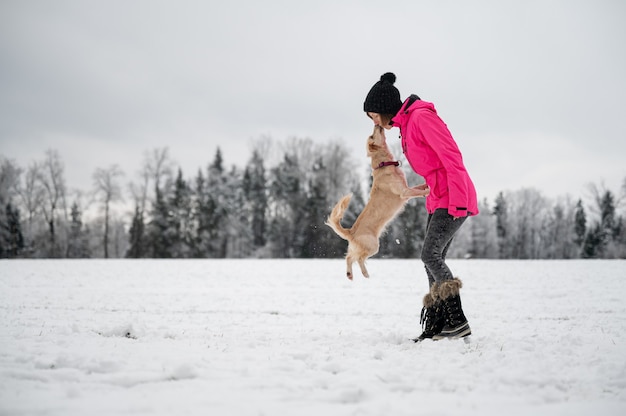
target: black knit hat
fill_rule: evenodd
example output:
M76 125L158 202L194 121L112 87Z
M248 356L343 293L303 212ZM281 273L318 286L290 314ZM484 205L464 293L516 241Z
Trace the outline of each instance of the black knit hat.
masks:
M376 82L367 95L364 104L364 111L369 112L383 114L390 114L394 115L400 110L402 103L398 89L392 85L396 82L396 75L390 72L389 72L382 75L377 83Z

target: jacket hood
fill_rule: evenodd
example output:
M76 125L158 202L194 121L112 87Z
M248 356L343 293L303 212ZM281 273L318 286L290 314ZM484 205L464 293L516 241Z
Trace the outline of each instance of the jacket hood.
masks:
M432 111L433 113L437 114L434 104L429 102L420 100L416 95L412 95L405 100L397 114L392 119L393 124L396 126L404 126L409 117L412 112L420 109Z

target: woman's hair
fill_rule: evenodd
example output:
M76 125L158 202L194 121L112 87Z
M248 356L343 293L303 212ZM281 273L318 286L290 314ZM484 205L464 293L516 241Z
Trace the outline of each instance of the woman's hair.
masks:
M391 125L392 123L391 121L395 114L382 114L380 115L381 119L381 123L384 125Z
M384 125L392 125L391 120L394 116L395 118L395 114L380 114L381 122ZM371 118L369 114L370 113L366 113L369 118Z

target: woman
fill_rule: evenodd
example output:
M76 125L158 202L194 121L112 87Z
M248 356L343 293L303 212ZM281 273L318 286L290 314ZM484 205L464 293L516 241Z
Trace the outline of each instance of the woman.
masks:
M459 291L462 286L461 281L453 276L445 261L447 252L454 235L469 216L478 214L476 191L465 167L458 147L444 122L438 116L433 104L422 100L416 95L412 95L402 103L399 91L394 85L396 78L393 73L385 73L369 92L364 103L364 110L374 123L388 129L400 127L403 151L413 170L424 178L431 193L425 198L428 215L425 238L421 258L424 263L429 282L430 292L424 296L420 322L423 326L423 333L413 341L419 342L425 339L462 338L472 333L462 309Z

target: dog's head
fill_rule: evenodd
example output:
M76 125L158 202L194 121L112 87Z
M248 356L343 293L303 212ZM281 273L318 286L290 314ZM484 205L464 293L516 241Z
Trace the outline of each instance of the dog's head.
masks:
M368 157L376 153L382 148L386 147L386 139L385 135L384 130L381 126L375 125L373 132L368 138L367 143L367 151Z

